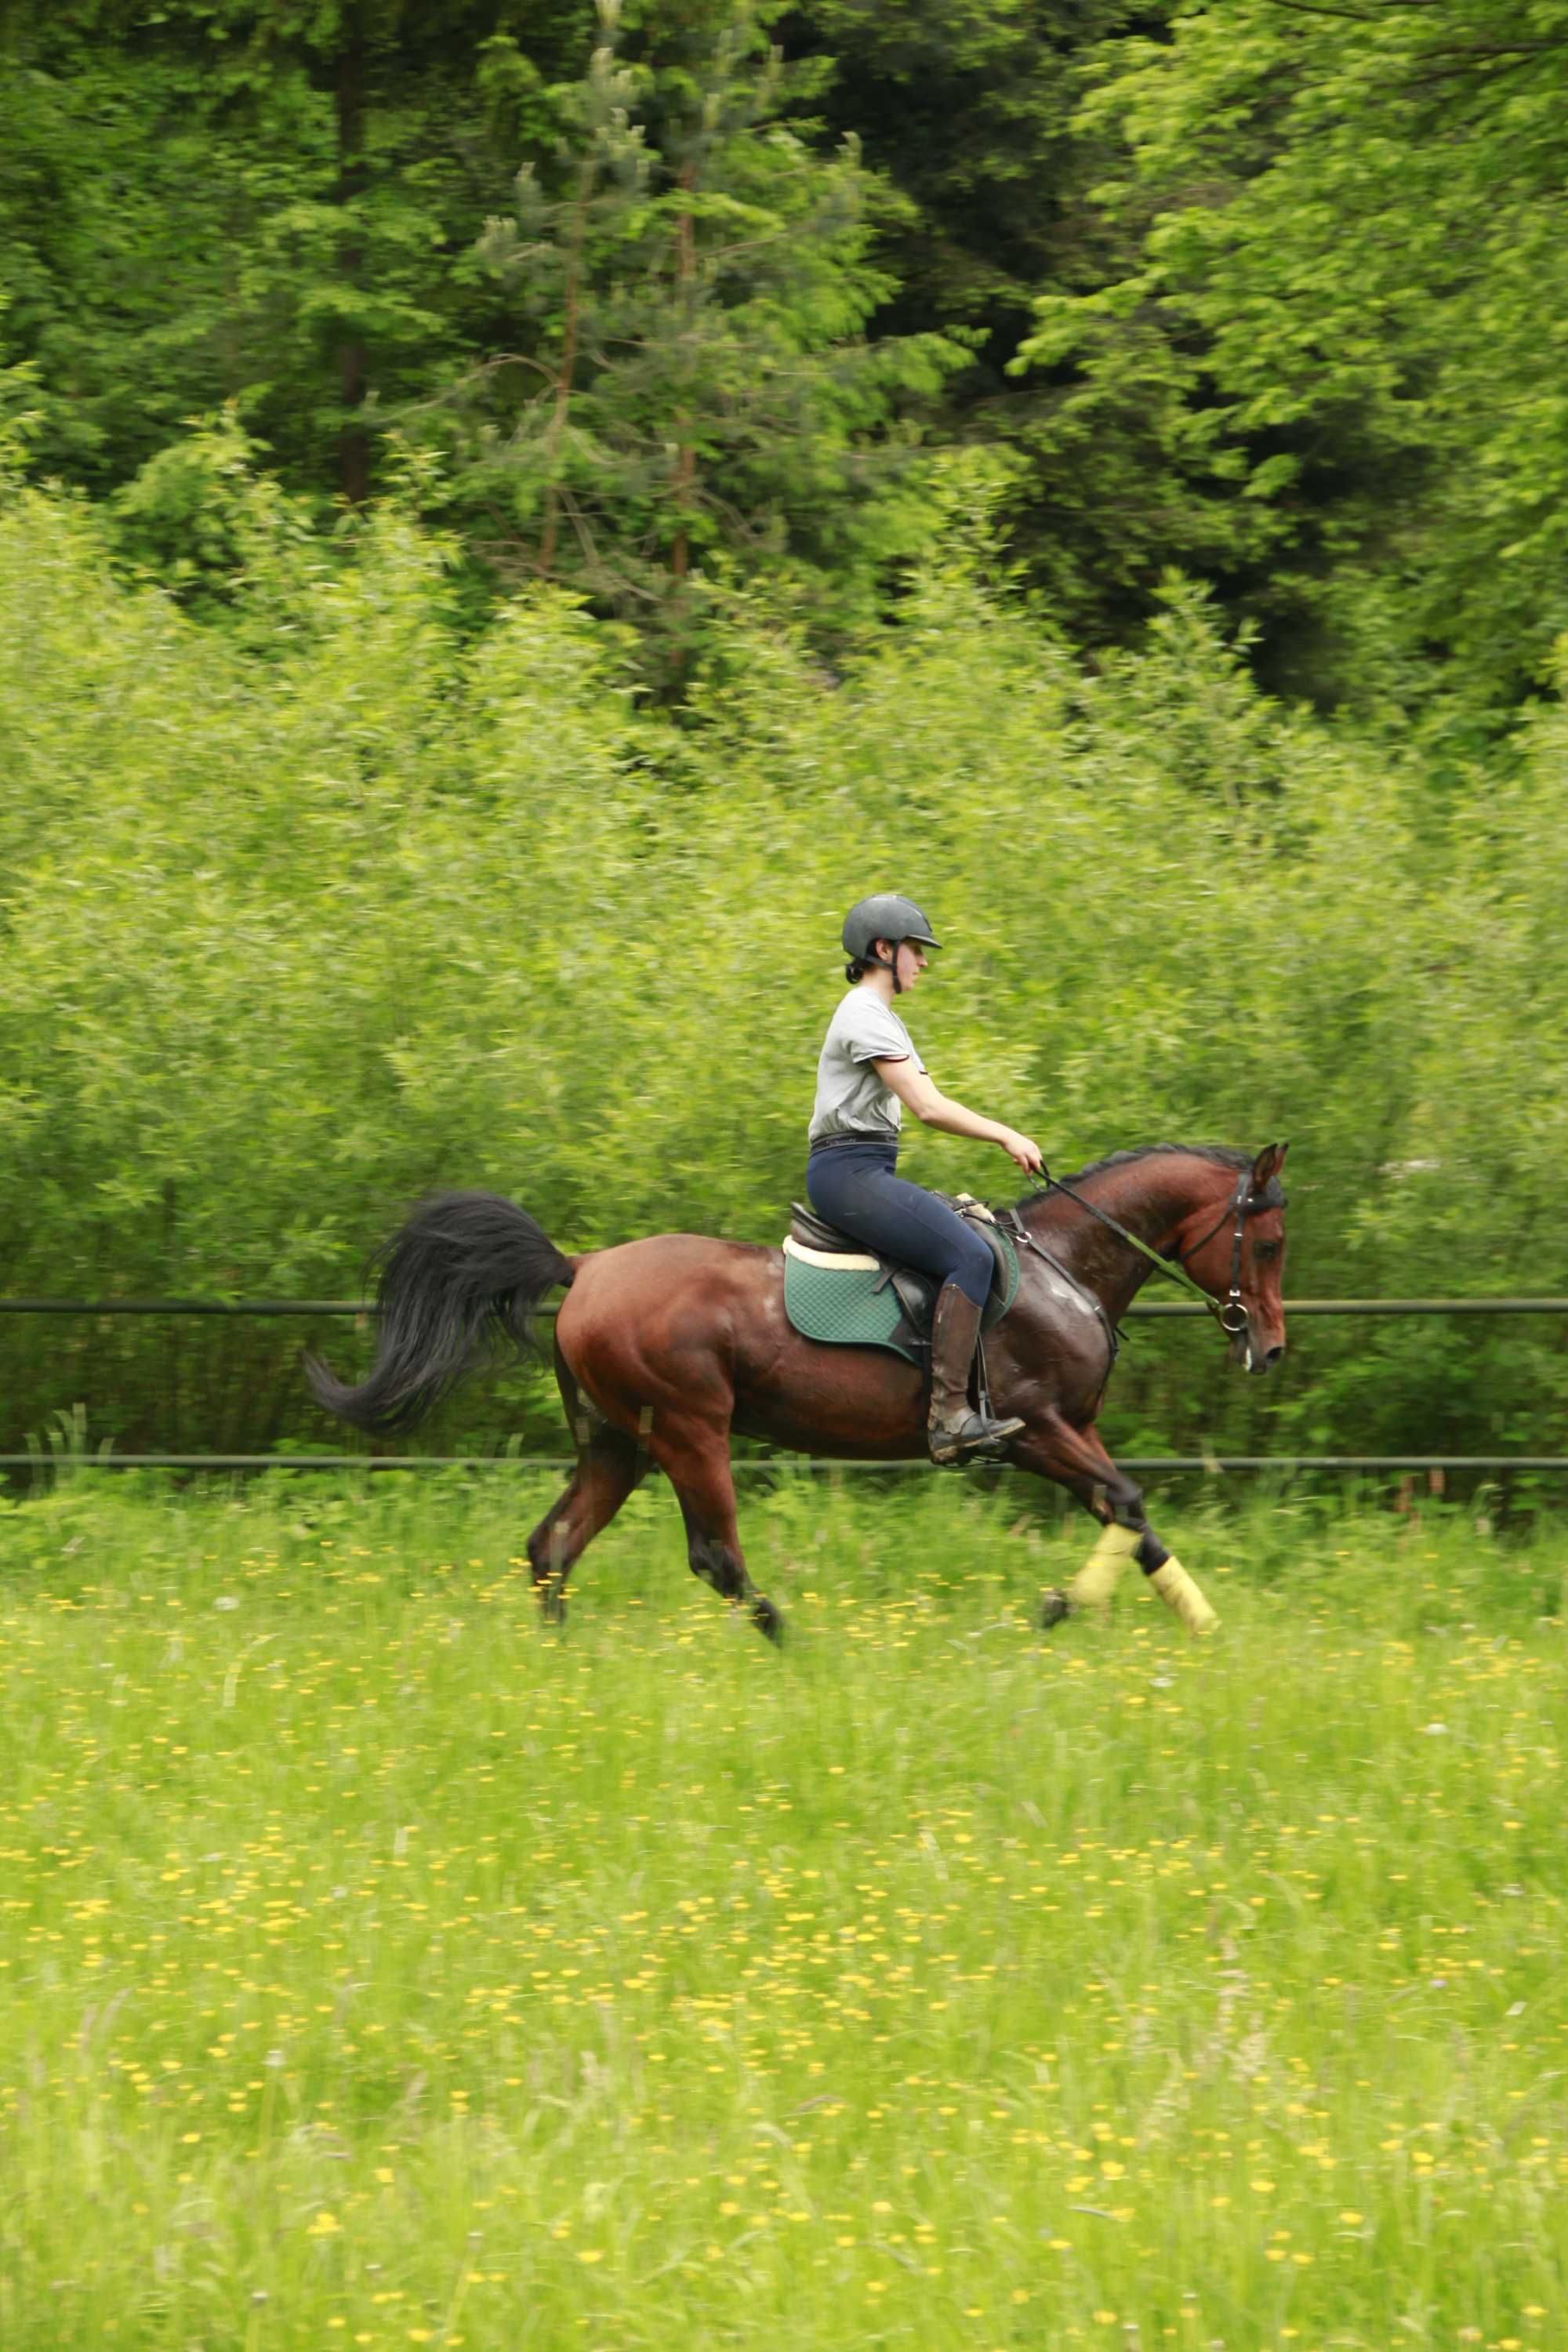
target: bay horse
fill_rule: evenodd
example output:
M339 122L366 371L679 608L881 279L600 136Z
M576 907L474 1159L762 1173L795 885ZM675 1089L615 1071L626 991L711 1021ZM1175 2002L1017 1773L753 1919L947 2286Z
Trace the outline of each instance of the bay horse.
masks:
M376 1356L366 1380L349 1387L313 1358L306 1367L317 1400L330 1411L370 1432L406 1431L467 1373L531 1340L531 1318L548 1289L566 1289L555 1320L554 1370L577 1453L574 1475L525 1547L544 1614L559 1619L570 1569L653 1465L667 1474L683 1512L691 1569L774 1640L784 1633L781 1612L750 1582L739 1538L730 1450L731 1431L793 1451L896 1462L926 1456L925 1381L913 1362L885 1349L822 1343L798 1335L785 1317L783 1250L684 1234L659 1234L574 1256L559 1251L532 1217L504 1196L470 1190L429 1198L378 1254ZM1263 1374L1284 1352L1282 1143L1258 1152L1164 1144L1114 1154L1018 1202L1010 1216L1021 1276L1013 1305L984 1342L993 1409L1026 1423L999 1451L1005 1462L1068 1488L1104 1528L1091 1557L1064 1591L1045 1595L1044 1622L1105 1607L1121 1570L1132 1559L1191 1632L1208 1632L1217 1621L1191 1578L1152 1534L1137 1483L1116 1466L1096 1431L1120 1319L1160 1260L1217 1302L1234 1362Z

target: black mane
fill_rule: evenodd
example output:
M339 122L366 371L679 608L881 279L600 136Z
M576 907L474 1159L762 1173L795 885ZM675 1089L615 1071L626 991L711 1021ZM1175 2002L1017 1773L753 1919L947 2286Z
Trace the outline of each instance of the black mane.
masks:
M1062 1181L1073 1186L1106 1170L1131 1165L1159 1155L1175 1155L1196 1158L1237 1173L1253 1166L1257 1154L1242 1148L1209 1145L1198 1146L1167 1142L1113 1152L1089 1163ZM1284 1207L1287 1199L1277 1177L1273 1177L1261 1193L1254 1196L1252 1205L1258 1209ZM1020 1208L1041 1196L1037 1192L1022 1196L1014 1205Z

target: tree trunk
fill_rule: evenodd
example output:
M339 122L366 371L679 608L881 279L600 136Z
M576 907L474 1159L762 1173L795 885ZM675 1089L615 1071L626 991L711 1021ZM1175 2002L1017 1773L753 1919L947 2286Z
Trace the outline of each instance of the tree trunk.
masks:
M559 515L559 499L555 472L563 434L567 424L574 380L580 314L582 254L596 167L592 153L582 168L573 217L569 259L564 291L564 314L563 349L554 390L553 410L546 442L548 467L539 569L542 577L548 579L554 564Z
M692 438L692 421L689 413L681 411L673 419L676 445L673 481L677 512L677 528L671 552L671 572L679 590L689 569L689 541L686 517L695 478L695 452ZM688 320L696 271L694 223L689 213L683 211L677 215L676 268L679 314ZM679 176L679 188L688 193L695 186L696 166L689 159L681 167Z
M342 14L336 65L337 195L340 205L351 206L365 187L364 139L367 68L367 51L363 0L349 0ZM341 416L338 440L340 489L347 504L359 505L369 496L369 436L354 414L363 404L366 387L367 352L358 331L345 328L336 351ZM338 271L346 289L355 289L365 258L353 224L346 220L338 246Z

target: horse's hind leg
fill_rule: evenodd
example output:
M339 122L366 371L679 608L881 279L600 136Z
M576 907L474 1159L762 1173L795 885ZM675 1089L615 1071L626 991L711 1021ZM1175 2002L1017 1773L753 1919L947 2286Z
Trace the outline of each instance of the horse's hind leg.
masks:
M674 1487L685 1522L691 1570L733 1604L745 1606L753 1624L773 1642L782 1642L785 1622L774 1604L751 1584L739 1540L727 1426L676 1422L662 1414L648 1435L649 1448Z
M647 1459L633 1439L602 1423L586 1436L572 1480L527 1540L526 1550L542 1613L547 1622L562 1622L565 1614L564 1587L572 1568L590 1541L611 1520L644 1475Z

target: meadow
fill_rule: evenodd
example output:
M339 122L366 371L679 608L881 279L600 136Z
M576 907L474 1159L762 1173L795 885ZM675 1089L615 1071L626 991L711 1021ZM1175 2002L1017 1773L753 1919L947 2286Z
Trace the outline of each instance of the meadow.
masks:
M1563 1682L1568 1537L1548 1520L1500 1536L1473 1504L1399 1514L1339 1498L1166 1499L1156 1517L1223 1612L1220 1635L1196 1646L1131 1578L1108 1622L1036 1630L1035 1598L1083 1557L1092 1530L999 1479L782 1480L744 1511L752 1571L790 1616L791 1644L775 1654L690 1579L668 1490L642 1492L580 1566L563 1633L537 1624L520 1540L546 1496L531 1473L265 1480L186 1488L89 1472L0 1507L0 2340L9 2352L538 2347L1178 2347L1243 2352L1473 2345L1510 2352L1568 2342L1568 2013L1563 1949Z

